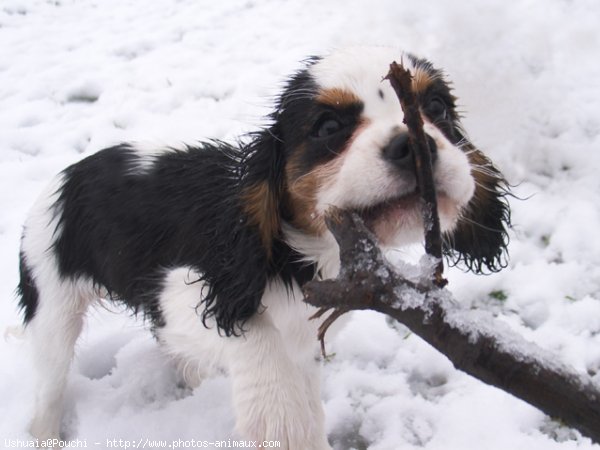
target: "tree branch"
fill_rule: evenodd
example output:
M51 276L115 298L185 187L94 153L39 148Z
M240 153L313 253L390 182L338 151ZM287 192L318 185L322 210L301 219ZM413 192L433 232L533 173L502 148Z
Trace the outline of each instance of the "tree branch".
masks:
M495 321L491 314L481 311L476 312L460 308L449 292L434 285L426 274L418 280L408 280L384 259L375 239L357 214L337 210L327 218L327 224L340 246L341 272L336 280L313 281L304 285L305 301L319 309L315 317L322 317L327 311L333 311L319 328L319 338L322 342L327 329L336 318L351 310L369 309L386 314L402 323L447 357L459 369L486 383L497 387L531 404L550 416L561 420L600 444L600 388L589 378L558 362L555 357L537 346L526 341L507 327Z

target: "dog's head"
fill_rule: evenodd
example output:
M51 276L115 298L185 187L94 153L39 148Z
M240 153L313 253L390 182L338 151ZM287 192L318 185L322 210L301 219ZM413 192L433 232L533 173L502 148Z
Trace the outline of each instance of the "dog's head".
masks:
M304 233L319 237L327 232L323 216L331 206L357 210L385 246L398 246L423 239L423 230L413 155L399 101L389 82L383 80L392 61L402 61L413 75L413 87L418 97L432 156L440 219L447 254L465 262L467 267L477 272L500 269L504 262L509 216L504 179L488 158L469 141L460 124L454 97L442 73L425 60L387 48L359 47L335 52L325 57L309 59L305 68L290 79L278 103L271 128L259 134L250 147L245 198L247 211L258 228L265 246L270 247L280 232L283 219Z

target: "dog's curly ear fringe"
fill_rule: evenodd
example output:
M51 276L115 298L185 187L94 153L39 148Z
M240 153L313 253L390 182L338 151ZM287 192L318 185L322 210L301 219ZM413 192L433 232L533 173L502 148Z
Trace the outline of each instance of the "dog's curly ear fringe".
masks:
M510 209L507 197L511 196L510 187L502 175L485 155L474 147L470 146L465 148L472 166L472 173L476 183L476 188L473 197L462 214L455 229L444 236L444 252L450 261L452 265L464 266L470 271L480 274L497 272L506 267L508 263L508 255L507 246L509 242L508 231L511 225Z
M253 134L249 143L240 143L239 149L221 145L214 158L219 160L213 164L222 168L222 182L215 182L211 196L224 199L210 204L215 207L211 214L214 218L211 229L202 231L211 236L211 244L203 256L206 261L198 266L202 273L201 279L207 286L203 293L203 307L202 320L206 327L209 318L215 320L219 332L229 336L238 336L244 333L246 322L261 309L261 300L268 282L273 256L273 250L279 231L279 209L283 168L284 163L277 130L273 127Z

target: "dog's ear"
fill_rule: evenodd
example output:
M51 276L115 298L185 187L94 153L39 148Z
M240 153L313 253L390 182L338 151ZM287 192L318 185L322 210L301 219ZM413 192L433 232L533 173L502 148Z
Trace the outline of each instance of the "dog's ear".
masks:
M508 185L500 172L486 156L464 139L465 144L461 146L467 154L472 168L472 172L476 185L474 195L459 218L456 228L445 236L445 253L456 263L462 262L470 270L476 273L495 272L505 267L507 263L508 230L510 226L510 214L509 205L506 198L510 193Z
M206 326L208 318L214 318L219 330L227 335L237 335L244 331L244 323L260 310L261 300L274 264L273 259L280 232L280 208L282 191L284 158L281 142L275 126L253 134L249 143L241 144L241 150L231 150L227 159L229 179L223 182L221 186L233 186L230 191L216 193L223 200L222 204L215 205L214 217L208 250L204 258L202 281L206 283L203 302L205 307L202 317Z

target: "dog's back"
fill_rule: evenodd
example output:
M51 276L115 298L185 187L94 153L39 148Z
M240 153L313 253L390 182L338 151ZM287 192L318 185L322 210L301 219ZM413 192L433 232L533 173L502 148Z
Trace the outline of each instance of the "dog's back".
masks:
M118 298L136 310L141 309L154 320L160 320L153 308L156 299L152 298L167 268L186 265L204 273L219 257L213 243L235 239L238 224L229 217L238 197L235 149L207 145L179 150L167 149L163 152L148 155L129 145L122 145L103 150L65 169L54 186L41 197L25 225L22 242L21 262L20 303L25 313L25 323L30 322L36 316L40 295L35 280L41 276L42 266L54 266L59 283L90 283L112 298ZM228 210L222 207L230 203Z

